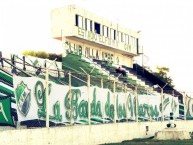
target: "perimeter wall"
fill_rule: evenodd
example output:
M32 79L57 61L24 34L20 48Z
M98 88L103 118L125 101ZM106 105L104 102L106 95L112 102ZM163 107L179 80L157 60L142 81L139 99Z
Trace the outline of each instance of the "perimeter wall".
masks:
M126 140L131 140L137 138L147 138L153 136L155 132L156 132L165 128L168 121L162 122L141 122L135 123L137 122L119 123L104 124L92 125L78 125L65 127L43 128L25 129L7 130L1 131L0 134L1 145L66 145L88 145L108 143L119 142ZM176 121L177 127L179 129L183 129L193 133L193 121Z

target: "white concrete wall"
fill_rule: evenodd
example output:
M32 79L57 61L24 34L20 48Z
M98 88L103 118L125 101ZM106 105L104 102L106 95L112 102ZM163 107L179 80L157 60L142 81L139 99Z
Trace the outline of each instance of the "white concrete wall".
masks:
M116 59L115 54L120 56L120 63L121 65L125 65L129 67L132 67L132 61L133 57L137 55L137 48L136 43L137 39L140 39L140 34L136 31L127 28L118 24L102 17L98 16L93 13L74 5L69 6L53 9L51 13L51 34L53 38L57 39L62 40L63 47L65 48L65 42L67 41L82 46L82 48L87 47L91 48L95 50L108 51L112 54L114 54L114 58L112 59ZM76 14L81 16L83 18L82 25L83 26L77 27L79 26L75 26L75 16ZM92 32L86 30L85 25L86 27L85 20L88 19L92 21L92 28L93 28ZM94 23L96 22L100 24L100 34L97 34L94 30ZM128 42L119 40L123 37L119 36L118 32L121 32L125 37L125 33L129 38ZM110 36L111 29L116 30L116 40L112 39ZM108 28L109 37L104 36L103 31L103 26L109 27ZM128 59L124 59L127 56Z
M168 121L162 122L164 123L158 122L150 122L138 123L132 122L124 123L92 125L91 126L87 125L80 125L65 127L55 127L47 129L47 128L26 129L12 130L8 130L0 131L0 137L1 145L85 145L89 145L107 143L120 142L126 140L130 140L136 138L147 138L154 135L154 133L165 128ZM176 121L177 127L193 132L193 124L192 126L193 121ZM149 126L149 130L150 131L146 132L146 126Z

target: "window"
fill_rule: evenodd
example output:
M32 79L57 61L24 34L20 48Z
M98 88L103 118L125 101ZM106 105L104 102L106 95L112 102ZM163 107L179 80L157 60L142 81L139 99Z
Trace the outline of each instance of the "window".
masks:
M135 46L136 45L136 41L134 37L133 36L129 37L131 38L131 46Z
M122 42L125 42L125 34L122 34Z
M78 15L75 15L75 25L78 26Z
M122 32L118 32L118 41L121 42L122 42Z
M95 56L94 55L94 50L92 48L92 56L91 57Z
M136 46L136 39L137 38L133 37L134 41L133 39L134 43L134 46Z
M81 45L77 45L76 54L81 55L82 55L82 46Z
M75 44L74 43L70 43L70 50L71 52L75 52L76 48L75 49Z
M99 53L97 49L96 54L96 59L99 59Z
M103 36L108 37L108 27L107 26L103 26Z
M126 33L125 35L125 43L128 44L129 44L129 37Z
M81 28L83 28L83 17L76 14L75 17L75 25Z
M92 31L92 21L88 19L85 19L85 29L88 31Z
M95 33L100 34L100 24L96 22L95 21L94 26Z
M85 53L85 57L90 57L90 48L87 48L86 46Z
M130 36L128 34L128 44L130 44L130 40L131 42L130 37Z
M137 53L141 53L139 51L139 40L140 39L136 38L136 45Z
M111 39L116 40L116 31L113 29L111 29Z

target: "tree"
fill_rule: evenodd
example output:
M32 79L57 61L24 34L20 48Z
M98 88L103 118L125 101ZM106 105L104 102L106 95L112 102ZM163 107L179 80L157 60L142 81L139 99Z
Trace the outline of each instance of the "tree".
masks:
M25 56L32 56L36 57L36 52L32 50L27 50L21 53Z
M49 59L51 60L55 60L55 58L57 62L58 61L62 62L62 54L49 53Z
M36 51L38 52L31 50L27 50L22 53L24 56L32 56L45 59L55 60L56 58L56 61L62 61L62 54L48 53L44 51Z
M157 72L152 72L153 74L161 80L166 83L172 87L174 87L172 78L169 76L168 77L169 70L170 72L169 68L165 67L162 67L156 66Z

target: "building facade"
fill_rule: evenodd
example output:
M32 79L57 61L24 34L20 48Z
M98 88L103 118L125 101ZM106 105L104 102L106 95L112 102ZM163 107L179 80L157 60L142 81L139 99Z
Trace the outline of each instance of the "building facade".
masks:
M62 41L63 46L66 51L75 53L89 58L102 60L106 60L115 64L124 65L129 67L133 67L133 58L138 55L139 51L139 39L140 37L139 32L133 31L123 26L119 25L119 24L98 16L81 8L74 5L70 5L65 7L59 8L52 10L51 19L51 33L53 38L57 39Z

